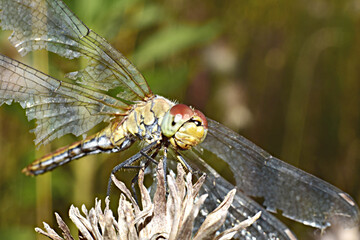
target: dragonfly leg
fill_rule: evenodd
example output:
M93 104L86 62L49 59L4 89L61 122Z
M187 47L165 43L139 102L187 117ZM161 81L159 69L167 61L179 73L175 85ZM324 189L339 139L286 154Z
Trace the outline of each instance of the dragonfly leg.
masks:
M159 149L155 152L153 152L155 153L151 155L153 156L149 156L149 155L142 152L141 152L144 157L149 161L146 162L151 162L155 164L156 166L158 163L155 159L155 158L157 154Z
M198 178L202 176L204 174L206 174L200 170L196 169L193 169L180 154L181 153L176 152L177 155L176 156L179 161L182 165L186 167L189 172L190 172Z
M135 201L139 204L137 195L135 187L138 182L138 178L139 174L138 172L131 181L131 187ZM148 166L150 162L151 161L147 161L146 160L145 165L137 166L137 168L143 168L144 170L145 172L145 170Z
M111 177L112 174L114 174L121 169L125 167L128 167L133 163L138 160L150 151L160 144L158 141L150 144L142 149L137 153L123 162L119 164L112 169L111 174L109 178L107 190L107 196L111 195L110 194L112 182Z
M158 163L155 159L157 155L159 152L160 148L157 148L151 156L147 155L149 154L142 153L143 155L148 161L146 161L145 165L141 166L130 166L132 167L140 168L139 167L146 169L150 163L151 162L157 165ZM164 147L164 151L163 166L165 176L164 177L165 189L166 187L167 189L167 185L166 174L165 173L167 165L167 149L168 148ZM138 202L136 191L135 187L138 181L138 174L139 176L138 172L135 177L132 179L132 183L131 185L134 197L137 202ZM167 192L167 190L166 188L166 192ZM127 165L126 167L128 167Z
M141 166L138 166L145 169L149 166L150 162L151 162L157 165L158 163L155 159L160 149L161 148L156 148L153 154L150 156L141 152L143 155L148 161L145 162L145 165ZM135 187L138 181L138 177L139 173L137 173L135 177L132 180L131 186L135 200L137 201L137 198L136 191Z
M186 169L193 174L198 174L199 172L198 170L194 170L186 161L178 152L176 152L176 156L180 163L184 166L185 166Z
M167 168L167 147L164 148L163 164L164 178L165 192L167 192L167 176L166 178L167 174L166 176Z

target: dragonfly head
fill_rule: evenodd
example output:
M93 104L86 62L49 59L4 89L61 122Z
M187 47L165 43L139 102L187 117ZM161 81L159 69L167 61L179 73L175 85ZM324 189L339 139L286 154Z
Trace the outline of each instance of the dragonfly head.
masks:
M163 135L169 138L171 144L176 148L185 150L190 148L200 143L205 139L207 132L208 127L206 118L203 113L197 110L193 109L186 105L182 104L176 104L166 113L163 119L161 126L162 131Z

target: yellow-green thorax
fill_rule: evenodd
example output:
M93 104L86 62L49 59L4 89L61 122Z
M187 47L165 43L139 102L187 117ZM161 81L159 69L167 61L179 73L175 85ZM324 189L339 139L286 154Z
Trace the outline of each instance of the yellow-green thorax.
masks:
M167 99L159 96L155 96L155 97L147 101L136 103L125 118L118 122L114 122L111 126L111 136L110 138L113 145L119 146L124 140L124 138L128 138L131 136L139 138L149 143L159 140L161 140L161 125L164 116L174 104L174 103Z

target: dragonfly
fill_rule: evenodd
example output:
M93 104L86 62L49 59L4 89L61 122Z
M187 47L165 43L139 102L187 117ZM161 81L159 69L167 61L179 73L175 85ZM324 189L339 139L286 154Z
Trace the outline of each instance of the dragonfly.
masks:
M229 212L229 217L225 225L230 226L262 211L261 217L253 225L239 233L240 239L297 239L288 227L270 213L280 211L285 217L316 228L324 229L336 222L350 227L359 225L359 208L353 199L346 193L326 182L278 159L238 134L219 123L206 117L200 111L183 104L178 104L152 92L143 76L130 61L104 39L89 28L60 0L0 0L0 25L3 30L11 30L10 42L22 56L32 51L43 49L69 59L85 58L87 62L83 69L66 74L67 80L59 80L4 55L0 55L0 105L18 102L25 110L28 120L36 119L35 137L35 145L46 144L67 134L78 136L86 133L102 122L108 123L107 127L97 133L38 159L25 168L23 172L28 175L37 175L42 174L62 165L90 154L119 152L125 150L138 141L143 147L140 151L114 168L113 173L127 165L144 158L167 157L169 150L169 158L183 163L190 169L196 169L207 174L203 190L209 195L202 214L214 209L219 201L233 188L238 189ZM210 164L219 161L226 163L231 171L235 182L228 181L215 170ZM254 201L251 197L264 199L262 205Z

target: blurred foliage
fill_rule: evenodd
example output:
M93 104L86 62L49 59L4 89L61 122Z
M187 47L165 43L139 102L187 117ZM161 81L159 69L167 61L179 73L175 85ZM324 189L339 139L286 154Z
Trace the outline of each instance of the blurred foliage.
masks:
M76 0L67 2L70 8L92 29L107 39L133 62L145 76L154 92L199 108L208 116L234 129L274 155L337 186L352 195L358 203L360 199L360 41L360 3L354 0L336 1L314 0L291 1L279 0L246 1L228 0L189 1L185 0ZM28 123L23 110L16 104L0 107L0 207L0 239L25 239L36 238L33 229L44 221L51 223L54 210L64 217L71 203L90 204L95 197L104 197L108 177L113 166L130 155L135 149L121 154L91 156L58 169L50 174L35 178L25 177L20 170L26 165L43 154L74 141L75 137L67 136L38 151L34 148L29 130L34 127L34 122ZM49 54L49 62L46 55L37 55L21 58L7 40L10 33L1 31L0 36L0 53L32 65L61 79L64 73L78 68L77 63ZM299 235L302 231L299 224L290 227ZM131 171L120 174L124 178L131 178ZM311 235L311 231L304 234L307 239ZM290 220L285 224L294 224Z

